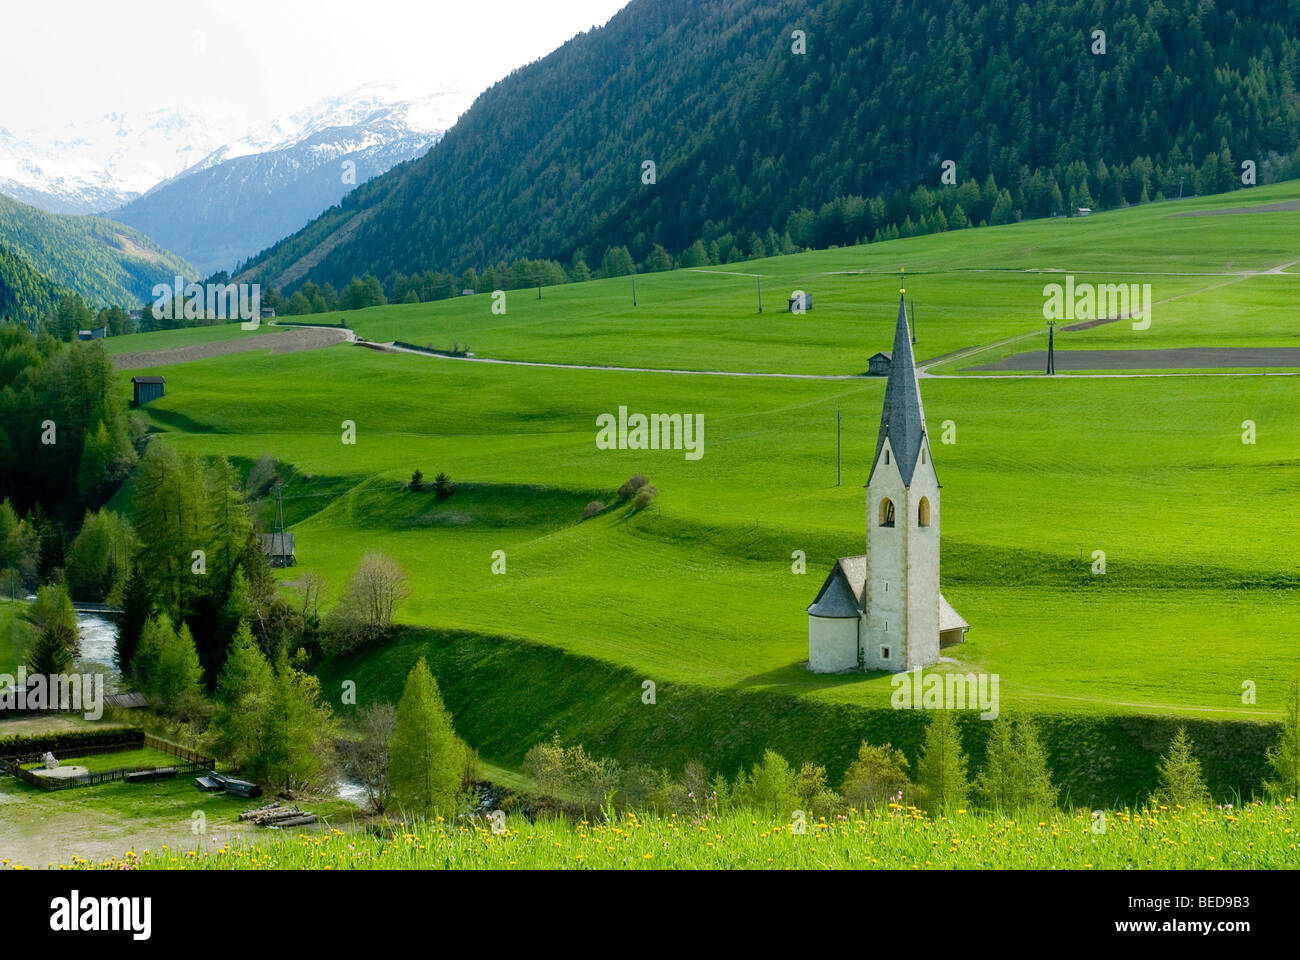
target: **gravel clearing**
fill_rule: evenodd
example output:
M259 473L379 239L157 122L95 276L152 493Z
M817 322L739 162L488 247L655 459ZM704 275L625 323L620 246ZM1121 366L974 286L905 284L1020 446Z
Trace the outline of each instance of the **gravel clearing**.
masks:
M263 335L253 334L243 337L192 346L122 354L114 358L115 368L119 370L141 369L181 364L231 354L258 351L268 351L273 354L289 353L328 347L351 339L351 331L332 328L308 328L304 327Z
M1206 347L1189 348L1124 350L1055 350L1055 362L1058 370L1153 370L1300 367L1300 348L1287 347L1267 348ZM985 371L1041 371L1046 369L1046 350L1039 350L1014 355L995 362L965 369Z

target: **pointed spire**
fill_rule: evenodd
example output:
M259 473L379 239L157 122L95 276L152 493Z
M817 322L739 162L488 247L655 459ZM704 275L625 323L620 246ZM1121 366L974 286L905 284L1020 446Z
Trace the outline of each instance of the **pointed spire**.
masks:
M892 353L890 371L885 392L875 455L871 470L873 476L887 436L905 486L910 486L915 467L919 459L925 427L924 416L916 374L904 299L904 291L900 291L900 302Z

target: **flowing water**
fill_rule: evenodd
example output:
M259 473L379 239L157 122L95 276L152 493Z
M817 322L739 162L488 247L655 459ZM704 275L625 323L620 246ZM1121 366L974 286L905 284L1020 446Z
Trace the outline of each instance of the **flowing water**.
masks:
M117 690L120 674L113 662L117 644L117 625L104 614L78 611L76 615L80 640L80 656L77 662L77 668L85 672L104 672L106 692L112 693Z

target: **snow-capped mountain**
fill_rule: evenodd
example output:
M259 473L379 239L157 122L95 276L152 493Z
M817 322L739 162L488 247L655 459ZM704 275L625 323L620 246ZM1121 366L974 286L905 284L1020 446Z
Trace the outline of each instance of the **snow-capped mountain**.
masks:
M165 179L174 176L216 150L238 129L232 116L199 115L178 108L157 110L146 114L108 114L89 122L18 134L0 127L0 193L55 213L95 213L116 208Z
M343 96L327 98L296 114L276 118L257 126L238 139L221 145L181 174L193 173L239 157L285 149L332 128L387 125L416 134L439 135L454 123L457 117L468 105L468 99L460 89L451 89L420 96L411 95L408 89L393 82L376 82L357 89Z
M428 150L472 100L456 87L417 97L393 83L376 83L319 102L299 112L247 126L211 111L199 116L182 110L160 110L139 118L116 114L44 136L18 137L0 128L0 192L51 211L76 213L108 211L107 216L138 229L196 265L202 273L229 268L303 226L359 184Z
M269 121L216 148L198 161L107 216L135 227L196 265L203 274L232 267L295 231L341 199L351 189L402 162L420 156L433 145L467 105L469 98L457 89L404 100L400 89L390 84L371 84L342 97L327 99L302 112Z

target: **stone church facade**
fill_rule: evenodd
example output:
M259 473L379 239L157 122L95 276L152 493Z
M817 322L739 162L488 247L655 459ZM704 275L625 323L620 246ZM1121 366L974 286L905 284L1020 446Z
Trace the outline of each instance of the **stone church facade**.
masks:
M963 641L968 625L940 594L940 489L930 447L903 302L901 298L875 454L866 488L866 554L838 559L809 608L809 669L815 672L876 671L904 671L938 662L942 647Z

